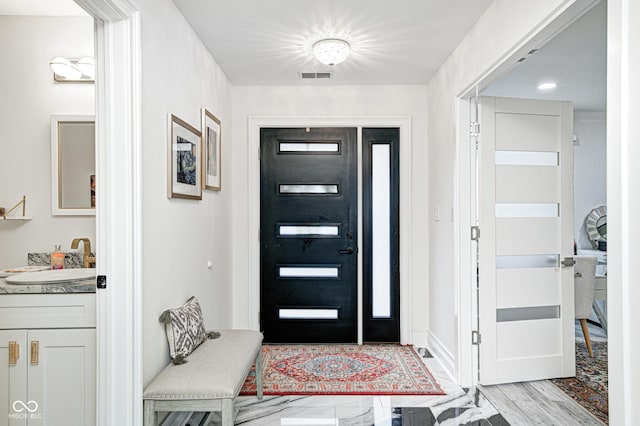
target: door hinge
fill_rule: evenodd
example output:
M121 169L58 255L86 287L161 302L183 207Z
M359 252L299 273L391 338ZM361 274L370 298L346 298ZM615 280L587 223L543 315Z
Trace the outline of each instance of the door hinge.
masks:
M480 227L478 226L472 226L471 229L471 240L474 241L478 241L480 237Z
M472 345L479 345L481 342L481 335L479 331L475 330L473 330L472 333Z
M470 122L469 131L471 137L475 137L479 135L480 131L480 124L477 122Z

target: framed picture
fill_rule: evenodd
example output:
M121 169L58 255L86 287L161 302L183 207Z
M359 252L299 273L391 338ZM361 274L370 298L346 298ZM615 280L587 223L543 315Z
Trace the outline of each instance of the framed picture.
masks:
M209 111L204 108L202 110L202 129L204 142L203 171L204 169L203 180L203 184L206 189L220 191L221 189L221 122Z
M169 114L169 161L168 174L169 178L168 187L168 198L181 198L202 200L202 146L201 133L195 128L172 114Z

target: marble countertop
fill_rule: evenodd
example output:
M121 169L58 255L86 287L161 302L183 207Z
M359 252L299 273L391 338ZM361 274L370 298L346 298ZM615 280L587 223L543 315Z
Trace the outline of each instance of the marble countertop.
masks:
M96 280L95 278L69 283L64 282L55 284L31 284L27 285L23 284L10 284L6 282L6 279L0 277L0 295L7 294L47 294L90 293L95 293L96 289Z

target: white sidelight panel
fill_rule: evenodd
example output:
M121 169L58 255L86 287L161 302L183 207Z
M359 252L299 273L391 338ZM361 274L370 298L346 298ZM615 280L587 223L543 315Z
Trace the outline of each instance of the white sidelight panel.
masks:
M279 278L337 278L339 277L339 267L300 266L289 266L287 267L279 267Z
M377 318L389 318L391 314L391 185L391 166L390 157L391 153L389 144L373 144L371 153L372 163L372 281L372 317Z
M338 320L338 309L284 309L280 308L279 311L279 319L329 319Z
M293 142L279 142L279 152L296 153L301 153L310 152L317 153L328 152L337 153L339 150L339 143L315 143Z

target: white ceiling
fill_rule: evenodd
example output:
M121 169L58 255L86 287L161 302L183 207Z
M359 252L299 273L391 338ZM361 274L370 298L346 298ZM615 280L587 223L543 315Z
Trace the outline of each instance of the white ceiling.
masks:
M573 101L575 110L592 111L605 111L606 105L606 1L602 1L570 26L506 75L500 78L481 93L482 95ZM547 92L539 92L536 85L545 81L557 82L558 86L555 90Z
M425 84L484 12L492 0L263 0L173 0L232 83L238 85L354 84ZM322 64L313 58L311 47L316 40L329 37L344 38L352 45L352 53L344 63L331 67ZM320 71L331 70L334 74L331 80L301 80L298 73L302 71Z
M492 0L399 0L392 2L385 0L253 0L174 0L233 84L240 85L357 84L425 84L486 9ZM575 110L604 111L606 104L606 0L602 2L484 91L486 95L574 101ZM72 0L0 0L0 15L78 16L87 14ZM325 66L312 58L311 45L318 39L335 36L344 38L352 44L353 50L347 61L334 67ZM319 71L330 70L335 73L331 80L300 80L299 71ZM558 82L558 88L552 92L539 92L536 88L539 82L548 80Z

